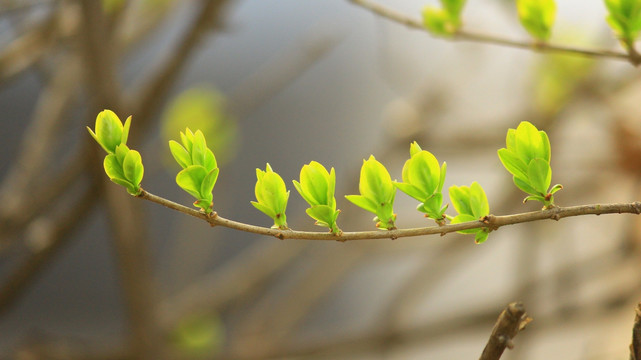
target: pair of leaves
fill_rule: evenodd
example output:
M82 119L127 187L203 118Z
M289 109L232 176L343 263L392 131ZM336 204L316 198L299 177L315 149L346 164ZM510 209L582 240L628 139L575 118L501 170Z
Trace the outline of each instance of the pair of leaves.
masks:
M546 41L550 38L552 29L556 15L556 4L554 0L517 0L517 8L519 19L523 27L535 38L540 41Z
M116 147L114 154L109 154L105 157L103 165L106 173L109 177L111 181L125 187L130 194L135 196L140 194L141 190L140 186L144 173L144 168L142 163L141 156L138 151L129 149L125 144L121 144Z
M343 232L337 227L336 220L341 210L336 210L335 191L335 184L336 180L334 167L328 172L324 166L316 161L313 161L308 164L303 166L300 173L300 182L293 180L294 186L301 196L311 207L305 210L309 216L316 220L316 225L328 227L332 233L337 235Z
M637 0L604 0L609 13L606 19L608 23L622 43L630 50L632 50L634 42L638 37L639 33L641 30L641 1Z
M423 22L426 29L428 29L432 34L442 36L450 36L456 33L462 25L461 14L466 0L441 0L441 8L430 6L425 6L422 12Z
M255 194L257 201L251 201L253 206L273 219L274 223L273 228L283 229L287 229L286 214L286 209L289 196L289 191L287 190L284 182L280 175L273 171L268 162L265 171L256 168L257 181L255 188Z
M552 172L549 164L551 153L549 139L545 131L540 131L530 123L525 121L520 123L517 129L509 129L506 138L506 148L498 149L498 155L505 168L513 175L513 181L518 188L531 195L523 201L534 200L543 202L546 208L553 207L553 194L563 187L559 184L555 185L549 190Z
M110 110L104 110L97 115L95 125L95 131L87 127L90 134L96 141L108 154L105 158L103 164L106 173L112 182L124 186L131 195L139 195L142 190L140 186L144 173L144 169L139 152L129 149L126 144L131 123L131 116L128 117L124 125L116 114Z
M195 198L194 206L199 207L206 213L211 213L213 206L213 197L212 192L218 177L219 171L214 153L207 146L205 138L202 132L198 129L194 134L188 127L185 132L180 133L181 141L182 145L173 140L169 141L169 145L171 153L175 160L183 169L176 175L176 183L185 191Z
M454 224L472 221L477 221L489 215L489 204L485 192L477 182L473 182L470 186L451 186L449 189L450 200L459 214L452 219L451 223ZM486 241L490 230L487 228L481 228L479 229L472 229L459 231L459 233L468 234L475 234L475 242L479 244Z
M438 161L434 155L423 149L415 142L410 145L410 159L405 162L402 172L402 176L403 182L393 182L398 189L422 203L416 209L424 213L428 217L434 219L438 223L443 224L447 207L442 205L443 200L442 191L447 167L445 161L440 168Z
M393 212L393 204L395 197L395 188L387 169L371 155L368 160L364 160L360 173L359 187L360 195L345 195L349 201L366 210L375 214L376 227L390 230L395 229L395 222L396 216Z

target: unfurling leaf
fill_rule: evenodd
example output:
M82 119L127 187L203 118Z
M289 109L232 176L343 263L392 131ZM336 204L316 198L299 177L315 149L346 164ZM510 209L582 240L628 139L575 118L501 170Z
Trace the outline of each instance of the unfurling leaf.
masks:
M203 133L199 129L194 133L188 127L184 132L180 132L181 144L173 140L169 141L169 147L172 155L176 161L183 169L176 175L176 183L185 191L195 198L194 206L201 208L207 214L211 213L213 209L213 189L218 177L219 172L216 159L213 153L208 147Z
M452 186L449 188L450 200L457 211L458 215L452 219L451 223L454 224L466 222L482 220L485 216L489 215L489 204L485 192L477 182L473 182L470 186ZM489 228L478 228L459 231L459 233L468 234L475 234L475 242L478 244L484 242L487 238L489 232Z
M331 232L338 235L341 231L336 224L336 219L341 211L336 209L335 193L335 171L332 167L329 173L324 166L316 161L312 161L308 165L304 165L300 173L300 182L294 180L293 183L296 189L303 198L311 207L306 211L309 216L316 220L316 224L320 226L328 227Z
M108 154L105 158L103 164L106 173L112 182L125 187L130 194L137 196L142 192L140 185L143 178L144 172L141 156L137 151L129 149L126 144L128 138L131 121L131 115L126 121L124 125L113 111L109 110L104 110L96 116L95 131L87 127L90 134Z
M395 229L395 222L396 216L393 212L393 206L395 195L395 189L388 171L382 164L375 159L373 155L367 160L364 160L361 170L359 185L360 195L347 195L346 197L349 201L362 208L375 214L376 227L390 230Z
M415 142L410 145L410 159L406 161L403 168L402 175L403 182L394 182L395 187L422 203L416 209L425 213L427 217L434 219L438 224L443 224L445 216L444 213L447 207L442 205L442 195L441 193L445 178L447 167L445 161L440 167L437 158L428 151L422 150L418 144Z
M257 181L255 188L255 194L257 201L251 201L253 206L273 219L274 223L273 228L283 229L287 229L286 214L286 210L289 194L284 182L280 175L273 171L268 163L265 171L256 168Z
M535 200L544 202L544 208L554 207L554 201L552 194L561 189L562 185L556 185L550 189L552 171L550 166L551 152L549 139L545 131L540 131L532 124L524 121L520 123L517 129L509 129L506 138L506 147L498 150L498 156L504 166L513 176L514 185L529 195L524 201Z

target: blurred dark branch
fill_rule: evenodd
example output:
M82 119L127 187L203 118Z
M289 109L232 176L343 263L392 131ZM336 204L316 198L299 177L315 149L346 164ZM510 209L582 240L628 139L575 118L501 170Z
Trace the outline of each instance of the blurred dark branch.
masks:
M512 340L532 319L527 316L523 304L519 302L515 302L508 305L501 313L493 328L492 333L485 348L479 360L499 360L506 348L512 349L514 347Z
M60 208L52 209L42 216L34 220L31 225L30 235L24 241L34 249L25 261L14 269L0 288L0 317L4 316L20 298L28 287L36 278L46 264L71 238L70 234L77 224L86 220L96 202L96 188L92 187L81 192L77 199L73 199Z
M351 248L347 249L327 248L324 254L312 260L311 267L304 270L304 274L284 293L274 294L274 297L266 297L249 311L243 309L243 318L235 325L238 329L234 333L233 338L237 340L229 346L234 353L257 356L262 353L269 353L281 347L294 337L296 328L314 306L330 293L330 289L336 286L345 275L366 253L358 249ZM278 329L278 331L271 331L271 329Z
M141 206L132 204L127 198L127 194L112 186L105 186L104 191L113 234L113 238L121 283L123 290L130 333L129 344L136 360L153 360L162 359L163 348L156 319L156 298L149 241L146 231L146 222ZM109 22L102 9L100 2L90 1L81 1L82 13L82 42L87 73L87 85L92 95L90 101L92 110L97 111L102 108L120 109L122 105L121 88L117 82L116 57L113 33L109 28ZM93 170L99 182L105 184L105 177L97 175L103 172L95 148Z
M638 66L641 60L636 52L626 53L601 49L585 49L576 47L559 45L537 42L525 42L507 39L485 34L474 33L463 30L460 30L445 39L485 43L529 50L544 53L558 53L595 58L606 58L630 62L633 66ZM377 15L406 26L410 28L428 32L420 20L411 17L373 2L366 0L347 0L354 4L369 10Z
M80 75L80 65L78 59L73 57L67 57L61 63L54 75L41 94L31 122L27 128L20 147L20 151L8 173L0 186L0 223L3 223L0 228L16 227L15 217L22 217L26 208L34 206L32 201L25 201L34 188L34 181L38 182L38 186L49 185L51 178L47 176L42 176L43 168L49 164L51 154L55 148L56 142L62 122L68 119L65 115L74 97Z
M194 51L204 38L210 28L220 23L226 0L201 0L200 8L190 27L176 45L174 49L168 52L169 56L149 77L135 94L130 97L133 98L132 112L136 116L132 126L138 128L145 126L158 112L172 86L194 53ZM132 135L140 132L132 130Z
M229 101L232 112L240 118L244 118L292 82L329 52L334 49L343 37L336 34L322 34L310 33L297 40L293 46L279 52L265 63L254 73L250 75L234 88L229 95Z
M8 79L14 77L38 63L51 49L59 37L64 35L65 29L69 27L66 22L66 17L62 16L64 12L72 9L65 9L61 6L50 10L48 15L38 23L30 27L25 33L20 35L5 47L0 50L0 83L6 83Z
M17 13L31 10L34 7L45 5L50 5L56 1L52 0L33 0L31 1L25 1L13 2L9 4L4 4L0 5L0 16L11 16Z
M276 273L298 256L304 248L303 244L289 244L285 246L278 242L259 242L247 249L219 269L190 285L177 295L166 300L159 309L161 325L167 330L174 328L180 320L191 315L206 312L220 311L225 307L256 292L265 282L274 277Z
M224 218L215 213L208 215L195 209L179 204L142 190L138 197L203 220L208 222L212 226L221 226L241 231L276 237L277 239L322 240L344 241L353 240L395 239L405 237L428 235L442 235L453 232L470 229L487 228L495 230L503 226L548 219L557 221L566 217L609 214L641 214L641 202L613 204L603 204L583 205L567 207L557 207L550 209L502 216L488 215L477 221L418 228L381 231L343 232L340 236L327 232L314 232L291 230L283 230L263 227L242 223Z
M633 329L632 334L632 342L630 346L630 360L641 360L641 303L638 303L635 309L635 317Z

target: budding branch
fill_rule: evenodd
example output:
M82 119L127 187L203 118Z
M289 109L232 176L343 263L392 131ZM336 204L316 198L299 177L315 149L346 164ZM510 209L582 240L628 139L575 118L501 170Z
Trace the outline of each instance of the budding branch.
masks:
M272 236L280 239L348 241L357 240L392 239L428 235L444 234L464 230L482 228L488 228L493 231L503 226L548 219L557 220L567 217L587 215L616 214L641 214L641 202L610 204L599 204L564 207L556 207L544 210L500 216L488 215L478 220L456 224L438 225L426 227L405 229L347 232L337 235L327 232L314 232L291 230L283 230L252 225L227 219L214 212L210 214L179 204L142 190L138 197L203 220L207 222L212 226L221 226L241 231L263 235Z

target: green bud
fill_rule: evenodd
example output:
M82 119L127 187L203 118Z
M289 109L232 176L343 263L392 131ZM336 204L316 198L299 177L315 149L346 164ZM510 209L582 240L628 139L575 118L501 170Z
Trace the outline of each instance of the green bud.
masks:
M454 224L473 221L478 221L489 214L489 204L485 192L477 182L473 182L470 186L451 186L449 189L450 200L458 214L457 216L452 219L451 223ZM477 244L485 241L489 232L488 228L481 228L479 229L472 229L459 231L459 233L468 234L475 234L475 241Z
M95 132L88 127L87 128L90 134L105 151L110 154L114 154L117 146L121 144L126 144L128 136L131 120L131 116L128 117L124 126L116 114L110 110L104 110L97 115L95 126Z
M395 188L387 169L371 155L368 160L365 160L361 169L359 185L360 195L347 195L346 197L349 201L362 208L377 215L375 219L377 228L392 230L396 228L395 223L396 216L393 212L393 204L395 196Z
M336 210L335 191L335 171L333 167L329 173L324 166L316 161L312 161L308 165L304 165L300 173L300 182L294 180L293 183L296 189L303 198L311 207L306 210L307 214L311 217L316 220L316 224L320 226L328 227L332 233L337 234L341 232L336 223L336 219L340 211Z
M517 129L509 129L506 138L506 148L498 149L498 155L503 165L513 176L513 181L518 188L530 195L525 200L534 200L543 201L545 208L553 207L552 189L555 192L562 188L561 186L548 190L550 186L552 173L550 165L551 151L549 139L547 135L544 131L540 131L532 124L524 121L520 123Z
M273 228L283 229L287 229L286 214L286 210L289 193L281 176L272 170L271 166L267 163L265 172L256 168L257 182L255 188L255 194L257 201L251 201L253 206L273 219L274 223Z
M416 208L439 223L443 223L444 219L444 213L448 206L442 206L442 195L441 193L445 178L447 167L445 161L440 168L437 159L429 152L421 149L422 148L415 142L410 145L410 159L405 162L402 173L403 182L393 182L398 189L422 203Z

